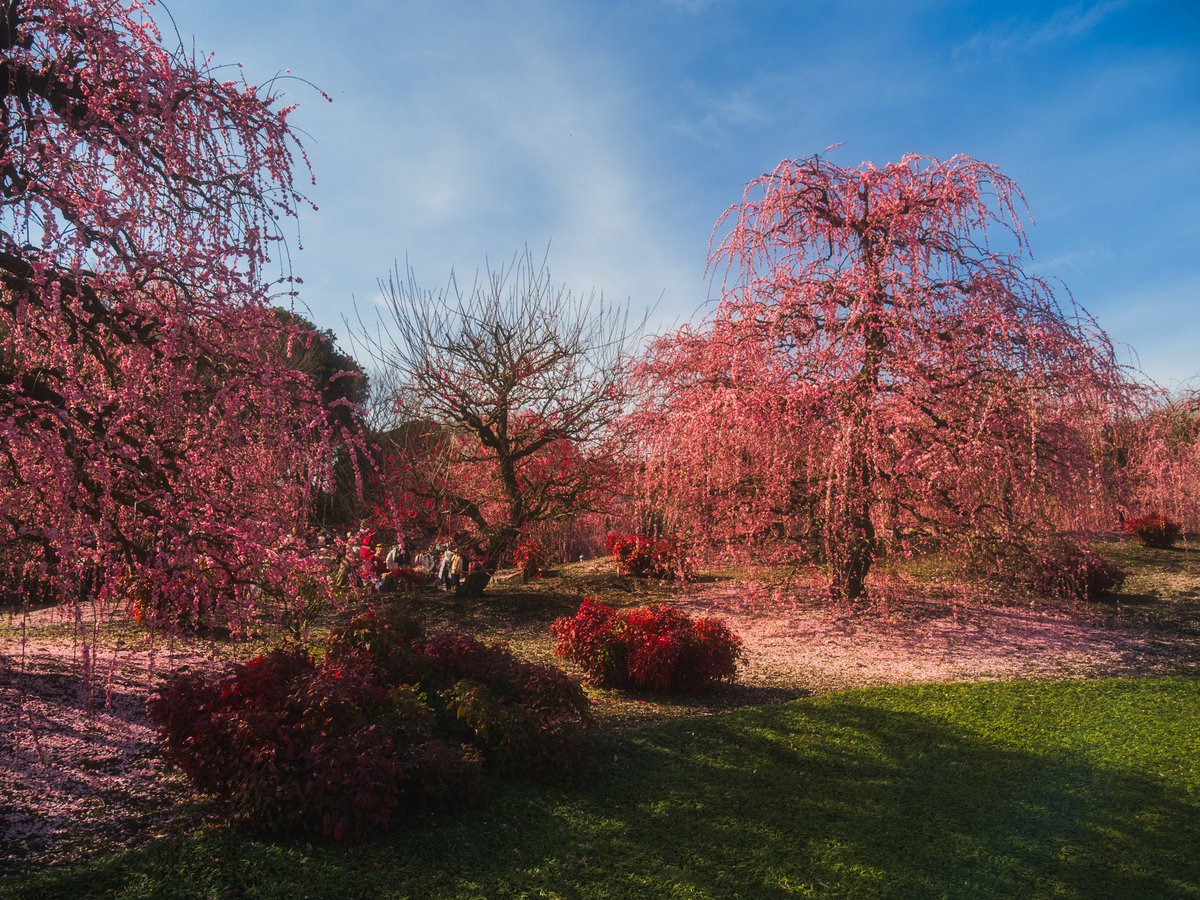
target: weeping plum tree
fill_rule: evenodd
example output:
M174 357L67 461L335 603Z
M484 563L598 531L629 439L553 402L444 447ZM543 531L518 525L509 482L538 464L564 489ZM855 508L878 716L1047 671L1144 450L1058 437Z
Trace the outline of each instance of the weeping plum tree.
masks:
M629 327L627 309L607 305L595 296L580 297L553 283L545 262L538 264L527 251L504 268L490 269L464 292L452 273L447 288L437 292L421 288L412 272L394 273L382 287L389 309L381 330L362 332L380 369L381 412L393 421L378 430L384 435L384 513L403 531L422 528L455 538L476 562L460 590L468 596L482 592L529 525L570 519L598 508L613 487L613 423L622 415L628 398L623 361L639 329Z
M1124 512L1134 517L1150 514L1166 515L1178 520L1191 532L1200 524L1200 391L1188 390L1173 398L1160 394L1150 396L1142 414L1123 423L1120 463L1126 476Z
M0 436L0 568L10 591L36 584L52 593L119 597L133 583L154 606L177 609L226 601L234 609L261 585L280 587L305 564L304 529L310 495L324 484L344 420L327 414L318 387L278 349L310 337L301 325L278 318L269 307L268 249L283 240L282 224L304 201L291 182L294 155L302 152L287 123L290 110L274 93L226 77L205 60L165 46L145 4L128 0L3 0L0 4Z
M640 368L645 400L634 418L634 431L643 435L646 492L693 535L798 555L815 550L827 565L834 597L858 598L878 554L948 547L995 554L1022 547L1068 521L1110 514L1094 462L1105 423L1124 400L1126 384L1107 337L1081 308L1056 300L1048 282L1025 272L1020 254L1028 249L1017 207L1025 203L1015 184L991 165L961 155L942 161L912 154L882 167L841 168L820 157L785 162L748 185L743 200L719 220L709 264L728 272L721 301L709 326L658 339ZM989 232L1002 232L1014 252L993 248Z

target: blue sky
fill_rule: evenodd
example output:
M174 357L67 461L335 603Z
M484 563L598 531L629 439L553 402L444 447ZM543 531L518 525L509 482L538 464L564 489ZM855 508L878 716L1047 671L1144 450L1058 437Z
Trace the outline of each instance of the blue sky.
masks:
M1030 231L1033 271L1058 277L1149 375L1170 388L1200 372L1200 4L1193 0L1101 0L1067 4L941 0L810 2L806 0L341 0L166 0L182 37L262 82L284 68L316 84L334 99L331 105L299 81L289 88L318 179L310 194L321 210L301 217L302 251L293 253L293 269L305 282L302 298L317 323L344 333L343 319L378 302L377 279L407 257L422 282L440 287L453 264L463 276L490 260L505 261L526 244L539 253L550 241L553 277L580 291L596 289L639 310L657 303L652 329L700 318L714 293L704 267L712 224L750 180L786 158L803 158L840 142L829 158L842 165L895 160L909 150L943 158L962 152L998 165L1024 189L1036 224Z

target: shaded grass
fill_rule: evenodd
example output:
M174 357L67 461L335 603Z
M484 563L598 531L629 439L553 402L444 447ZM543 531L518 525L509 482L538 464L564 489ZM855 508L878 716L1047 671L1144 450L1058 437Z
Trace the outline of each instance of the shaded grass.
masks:
M100 896L725 897L736 896L1200 897L1200 679L1165 679L889 687L849 692L707 717L680 719L602 739L607 774L583 790L505 787L485 809L401 828L378 844L348 849L299 842L261 840L229 829L208 827L186 836L66 870L0 881L0 895L17 897Z
M1149 548L1132 538L1097 542L1096 548L1105 558L1125 569L1129 576L1116 598L1130 602L1154 600L1200 602L1200 547L1194 542L1183 542L1171 548Z

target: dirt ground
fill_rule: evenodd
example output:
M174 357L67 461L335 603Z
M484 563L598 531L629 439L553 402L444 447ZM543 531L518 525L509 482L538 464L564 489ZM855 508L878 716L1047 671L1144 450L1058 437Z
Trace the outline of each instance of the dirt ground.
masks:
M1038 678L1083 678L1200 672L1200 547L1153 551L1128 543L1112 543L1103 550L1131 573L1120 593L1098 603L984 602L912 591L855 605L830 605L816 584L784 579L780 572L708 573L694 584L675 586L641 582L615 574L610 560L575 563L525 586L511 576L496 583L485 598L466 600L429 589L411 600L433 630L454 629L510 644L520 656L539 662L556 662L548 630L555 617L572 614L586 595L621 604L665 601L693 614L722 617L744 641L744 665L736 681L702 697L674 700L596 689L590 690L601 726L621 729L668 716L708 714L738 706L784 701L813 693L874 684ZM216 814L160 757L144 714L144 699L160 674L183 666L212 668L259 651L261 645L217 640L150 644L145 632L125 621L88 623L98 642L79 641L75 621L53 608L22 614L0 614L0 873L63 863L151 840Z
M492 598L469 602L438 593L421 601L435 627L455 627L512 645L523 657L546 662L555 661L549 627L556 617L574 613L582 597L593 596L618 604L665 601L691 614L721 617L744 641L744 664L735 683L701 698L673 702L610 691L594 691L600 716L615 725L689 712L695 714L854 687L896 683L1127 676L1200 672L1200 546L1155 551L1128 543L1110 543L1103 551L1130 573L1120 592L1090 604L1019 599L981 601L958 595L934 595L914 589L856 604L831 604L818 582L782 580L781 572L707 574L696 583L680 586L640 583L614 574L608 559L576 564L528 586L513 582L498 586Z

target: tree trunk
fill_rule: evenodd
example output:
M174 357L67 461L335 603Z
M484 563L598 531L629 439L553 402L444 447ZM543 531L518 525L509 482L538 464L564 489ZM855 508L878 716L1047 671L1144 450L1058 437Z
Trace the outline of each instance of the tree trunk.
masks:
M515 546L519 530L505 527L488 542L481 563L472 566L455 591L456 595L467 597L477 597L482 595L495 574L499 570L501 561Z
M845 526L847 531L845 543L831 555L831 583L830 592L834 599L857 600L865 594L865 582L874 560L876 549L876 537L874 525L871 519L868 504L863 503L848 518Z
M870 514L874 485L872 465L866 448L870 445L870 421L880 390L880 377L888 341L880 323L887 296L880 270L874 237L864 224L858 231L866 264L872 275L873 290L863 300L863 306L852 310L861 330L863 346L863 366L855 377L856 387L849 412L852 423L844 498L838 511L840 522L833 523L840 531L830 543L831 595L836 599L856 600L866 593L865 583L877 551L877 534ZM863 195L864 204L870 199Z
M860 439L853 442L848 466L846 492L841 509L836 510L836 519L828 524L837 530L829 541L829 559L831 570L830 595L835 599L857 600L866 593L865 583L877 552L877 534L871 515L871 504L873 475L870 462L864 449L864 442Z
M467 597L477 597L482 595L494 574L495 570L489 571L483 566L471 569L455 591L456 595Z

